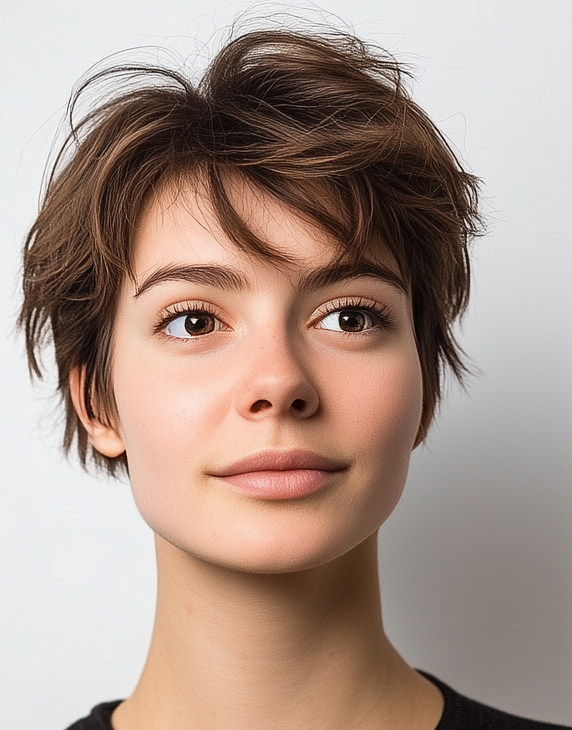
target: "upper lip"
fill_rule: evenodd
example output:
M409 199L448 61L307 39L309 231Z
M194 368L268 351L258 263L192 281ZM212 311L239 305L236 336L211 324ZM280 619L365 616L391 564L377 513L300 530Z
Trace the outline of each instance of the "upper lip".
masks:
M283 471L301 469L331 471L338 471L348 467L347 463L304 449L294 449L285 451L271 450L262 451L239 459L228 465L211 472L211 476L225 477L245 473L264 471Z

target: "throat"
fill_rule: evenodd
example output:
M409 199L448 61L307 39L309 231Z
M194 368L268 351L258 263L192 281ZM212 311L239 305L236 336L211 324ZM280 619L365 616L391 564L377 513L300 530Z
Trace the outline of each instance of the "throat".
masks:
M342 557L340 566L330 564L296 574L274 575L227 574L184 556L174 556L173 545L158 543L159 587L156 621L149 654L142 676L132 696L113 713L114 730L185 730L196 727L206 730L236 730L271 727L286 730L298 727L311 727L315 730L369 730L402 726L380 724L404 714L399 708L424 706L424 695L431 699L430 683L407 666L392 647L383 633L378 586L376 550L361 544L352 567L351 552ZM411 697L420 699L411 705Z

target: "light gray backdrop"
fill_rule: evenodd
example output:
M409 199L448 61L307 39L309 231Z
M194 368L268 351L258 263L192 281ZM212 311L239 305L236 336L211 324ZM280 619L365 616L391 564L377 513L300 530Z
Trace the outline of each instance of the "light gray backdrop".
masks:
M415 452L407 494L383 530L380 542L385 614L390 637L410 662L443 678L463 692L510 711L557 722L572 722L572 497L572 384L572 250L569 231L571 185L570 100L572 1L561 0L351 0L325 0L322 6L352 22L358 34L375 40L403 59L421 67L414 92L485 184L485 202L492 232L476 244L474 298L461 340L482 372L465 395L454 387L426 445ZM20 343L10 334L17 303L18 250L26 228L33 221L43 167L69 91L89 66L108 54L132 46L159 44L190 54L196 47L182 35L208 37L245 5L203 0L101 0L97 3L31 0L24 3L3 1L0 7L1 238L1 504L0 727L7 730L60 730L99 701L125 696L132 689L145 655L153 615L154 573L151 534L132 507L128 486L87 477L58 456L59 425L53 419L49 389L30 387Z

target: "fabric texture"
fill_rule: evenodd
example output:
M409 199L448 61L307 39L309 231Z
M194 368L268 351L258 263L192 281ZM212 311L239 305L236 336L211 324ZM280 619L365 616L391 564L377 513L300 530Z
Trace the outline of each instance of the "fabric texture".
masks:
M113 730L111 723L111 717L113 712L123 700L118 700L101 704L94 707L90 715L78 721L69 727L68 730Z
M435 730L572 730L569 726L549 724L523 718L497 710L461 695L445 684L431 675L421 671L420 673L436 685L443 695L444 699L444 709L442 717ZM95 707L89 716L73 724L67 730L112 730L111 716L115 708L120 704L121 700L101 704Z
M527 719L504 712L485 705L460 694L447 685L431 675L420 670L420 673L436 685L443 695L444 699L444 708L442 717L435 730L566 730L572 730L567 726L549 724Z

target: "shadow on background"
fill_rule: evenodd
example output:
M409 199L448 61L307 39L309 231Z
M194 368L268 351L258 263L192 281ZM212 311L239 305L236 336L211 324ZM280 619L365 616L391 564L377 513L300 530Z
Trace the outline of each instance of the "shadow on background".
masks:
M426 446L415 452L407 488L398 509L379 533L384 614L389 637L412 664L435 674L463 693L508 711L549 721L571 724L572 714L572 474L570 410L565 397L559 410L534 408L534 424L528 429L525 413L502 410L512 396L473 399L457 394ZM498 441L499 421L506 417L513 424L502 441ZM544 439L538 440L539 420L547 419Z

